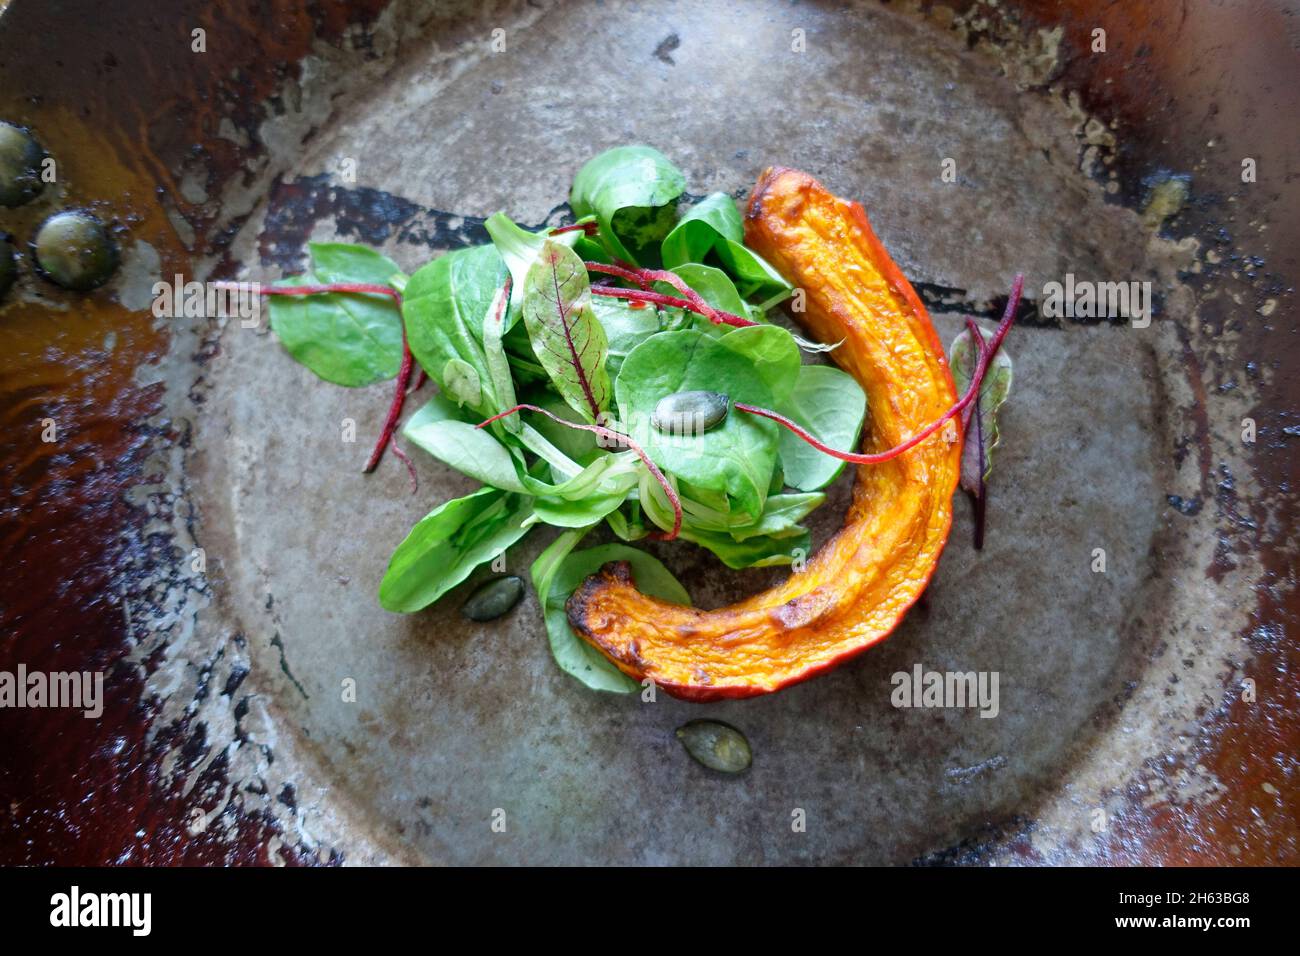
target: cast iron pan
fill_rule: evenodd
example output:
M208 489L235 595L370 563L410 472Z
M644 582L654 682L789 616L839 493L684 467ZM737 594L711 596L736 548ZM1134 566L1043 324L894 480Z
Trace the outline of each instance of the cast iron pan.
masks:
M59 166L38 199L0 214L20 253L18 282L0 306L1 669L103 670L105 712L0 710L0 860L11 863L526 862L530 863L1297 862L1295 448L1300 439L1295 328L1300 69L1295 18L1282 3L1021 4L547 3L174 3L14 0L0 11L0 118L29 127ZM928 596L886 643L831 674L765 698L707 706L592 694L552 666L532 595L505 621L470 625L448 604L409 618L380 612L374 591L394 542L439 500L468 491L468 480L424 459L415 496L397 461L360 475L366 444L339 441L342 419L373 435L387 406L385 387L351 391L318 384L264 332L204 318L155 319L148 307L159 279L272 278L302 269L305 242L336 237L381 248L409 271L444 250L485 241L482 218L500 209L531 226L562 222L571 175L597 151L626 141L655 144L686 171L691 191L745 193L766 164L798 166L860 202L949 341L966 315L996 316L1013 273L1026 272L1029 301L1009 344L1018 371L993 484L987 547L976 553L965 501ZM105 287L65 292L35 273L24 243L45 216L67 207L90 209L114 232L123 262ZM890 676L915 668L999 673L999 713L892 708ZM1152 324L1047 316L1043 288L1066 277L1152 283ZM687 759L672 730L703 715L739 725L755 747L754 767L738 778L716 776ZM778 572L732 573L687 546L656 549L703 606L717 605L770 584ZM839 523L847 497L840 485L814 531L821 540ZM510 552L511 570L523 573L544 537Z

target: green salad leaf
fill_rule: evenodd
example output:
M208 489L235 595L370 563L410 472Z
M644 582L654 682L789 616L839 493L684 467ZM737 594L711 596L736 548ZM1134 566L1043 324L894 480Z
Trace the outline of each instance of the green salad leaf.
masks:
M636 308L626 301L600 296L592 296L591 304L597 320L605 331L607 338L606 370L611 379L616 377L628 353L640 343L663 328L663 318L659 309L652 306ZM680 318L679 310L665 310L673 319Z
M493 392L498 408L502 410L516 406L516 392L511 372L510 360L505 350L504 339L509 308L504 300L505 291L504 287L495 294L483 319L483 350ZM517 417L509 416L499 422L499 428L512 433L519 433L521 425Z
M685 190L685 176L661 153L647 145L615 147L600 154L584 165L575 178L570 196L570 204L577 217L594 216L599 226L599 238L608 253L614 257L633 262L657 263L659 243L673 226L674 210L671 205Z
M794 390L802 368L799 348L790 332L777 326L762 325L731 329L720 337L719 343L747 358L768 387L775 402L779 403L787 399Z
M684 527L681 537L711 551L729 568L736 569L789 565L799 556L806 556L810 553L811 541L809 532L801 526L788 535L763 535L750 537L740 542L731 536Z
M786 493L768 496L763 513L758 520L747 524L734 524L728 529L733 538L740 542L763 536L780 538L795 534L801 534L804 530L799 523L824 502L826 497L823 493Z
M668 268L690 262L701 263L719 241L743 242L743 223L736 203L729 195L720 192L710 194L684 211L674 229L665 238L662 245L663 265Z
M512 288L510 308L504 331L509 331L521 313L525 292L527 272L540 256L544 244L549 241L572 248L583 235L582 231L570 231L551 236L547 230L536 233L531 233L519 226L503 213L499 212L487 218L484 225L493 243L506 265L512 278Z
M528 532L524 522L530 511L529 498L485 487L467 496L447 501L418 522L393 553L379 589L380 604L387 611L408 613L419 610L433 603L466 578L478 565L491 560Z
M607 342L605 331L592 310L589 278L584 263L571 249L548 240L544 243L540 256L527 272L523 308L524 321L535 353L561 397L588 422L595 422L609 404L611 388L605 365Z
M742 317L759 318L740 295L731 279L721 269L697 263L687 263L670 270L680 277L711 306ZM700 318L694 324L697 328L718 335L725 334L731 327L714 325L706 319ZM668 283L660 282L655 284L656 291L675 296L679 296L679 291Z
M559 451L574 462L584 466L590 464L598 454L602 453L597 437L590 432L566 427L544 416L535 416L531 418L532 428ZM567 421L582 422L582 417L552 391L533 393L527 396L528 400Z
M792 286L763 259L743 245L743 224L734 200L725 193L713 193L685 211L674 228L662 241L662 255L664 267L673 268L688 263L709 263L714 260L731 276L743 297L758 296L762 301L760 308L765 309L775 305L792 292Z
M728 492L749 515L760 516L776 460L777 426L768 420L731 411L722 425L700 435L669 435L658 432L649 422L652 410L662 398L679 391L707 390L726 394L733 400L771 408L772 392L749 358L696 329L655 334L634 348L624 361L615 386L620 418L659 467L702 488Z
M393 298L379 294L333 293L318 295L270 296L270 325L291 356L326 381L348 387L360 387L397 376L402 356L402 316ZM280 287L342 283L391 284L391 280L402 272L391 260L365 247L338 243L310 243L311 271L278 283Z
M458 408L442 396L437 396L424 405L408 422L403 429L403 435L408 440L451 467L491 487L523 494L531 493L519 476L517 462L508 449L491 433L459 418Z
M857 448L866 409L866 396L857 381L839 369L824 365L801 366L792 392L778 407L778 411L797 422L830 447L850 452ZM845 462L824 454L783 428L780 437L780 455L786 484L803 491L815 491L828 485L842 472Z
M503 408L492 384L493 378L484 350L483 323L495 295L504 283L506 271L501 257L493 246L485 245L451 251L420 268L409 279L404 296L403 309L409 345L416 360L441 388L485 418ZM472 368L479 388L476 401L470 378L464 367Z
M960 487L980 498L992 468L992 454L1000 439L996 413L1008 396L1013 380L1013 361L1003 346L995 353L983 380L970 417L962 453ZM978 360L978 350L969 330L964 330L954 338L949 350L951 370L958 394L962 395L969 389Z

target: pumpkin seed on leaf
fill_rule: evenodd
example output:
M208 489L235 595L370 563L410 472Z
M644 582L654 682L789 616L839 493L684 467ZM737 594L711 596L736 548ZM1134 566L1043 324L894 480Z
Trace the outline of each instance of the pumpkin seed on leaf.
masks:
M685 724L676 730L676 735L692 758L704 766L723 773L739 773L747 769L752 763L751 748L744 734L729 724L709 719L696 719Z
M678 391L666 396L657 403L652 414L652 425L662 433L682 436L700 434L722 423L727 416L730 404L728 396L717 392L701 390Z

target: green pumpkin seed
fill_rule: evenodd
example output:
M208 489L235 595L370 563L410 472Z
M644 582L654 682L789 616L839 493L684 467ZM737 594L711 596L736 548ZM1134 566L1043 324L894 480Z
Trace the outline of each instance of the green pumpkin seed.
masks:
M0 233L0 300L2 300L15 281L18 271L16 251L7 235Z
M117 247L101 222L90 213L78 210L68 210L54 214L40 226L32 243L33 254L40 271L56 284L75 291L87 291L103 284L118 266Z
M0 205L11 207L19 206L31 200L41 192L44 184L40 176L42 163L46 155L43 149L26 129L0 120Z
M701 434L720 424L726 419L730 405L729 397L725 394L709 391L700 390L677 392L666 396L657 403L652 414L652 425L662 433L681 436Z
M524 592L524 582L518 576L506 576L487 581L474 592L462 607L462 613L466 618L478 622L484 622L496 619L506 614L519 602Z
M696 719L688 722L676 731L676 735L692 758L708 768L725 773L740 773L751 765L752 755L749 743L739 730L723 722L705 719Z

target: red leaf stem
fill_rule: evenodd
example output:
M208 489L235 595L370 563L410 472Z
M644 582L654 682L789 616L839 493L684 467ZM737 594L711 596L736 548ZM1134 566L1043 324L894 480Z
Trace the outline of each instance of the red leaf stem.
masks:
M857 464L880 464L901 455L934 434L944 423L970 406L978 394L989 365L1014 321L1023 288L1023 275L1017 275L1003 316L989 343L985 345L981 338L976 338L980 345L979 357L969 386L965 394L939 418L905 441L885 451L871 454L856 454L831 448L792 420L772 410L737 402L733 406L738 410L770 419L777 422L820 451L845 462Z
M680 308L690 311L695 311L687 300L656 292L619 288L610 286L592 285L591 292L596 295L625 299L632 302L649 303Z
M395 452L406 464L412 478L413 492L418 483L409 458L396 447L393 436L404 405L415 363L408 343L403 318L402 323L402 354L393 397L380 435L363 469L366 474L373 472L378 465L387 447L391 444ZM352 294L377 294L392 297L401 311L402 294L389 286L366 283L333 283L329 284L274 287L253 286L263 295L306 295L335 293ZM213 284L221 288L240 288L240 283L221 282ZM416 388L423 383L424 370L421 368L421 378Z
M598 232L599 227L597 222L578 223L557 227L550 230L548 234L552 236L580 230L589 237L594 237Z
M736 327L749 327L759 323L711 306L679 276L669 271L646 269L625 264L609 264L593 262L586 262L587 271L610 275L635 283L644 291L648 291L654 282L664 282L676 288L688 304L684 307L707 318L715 324L724 324ZM613 292L602 292L608 296Z

